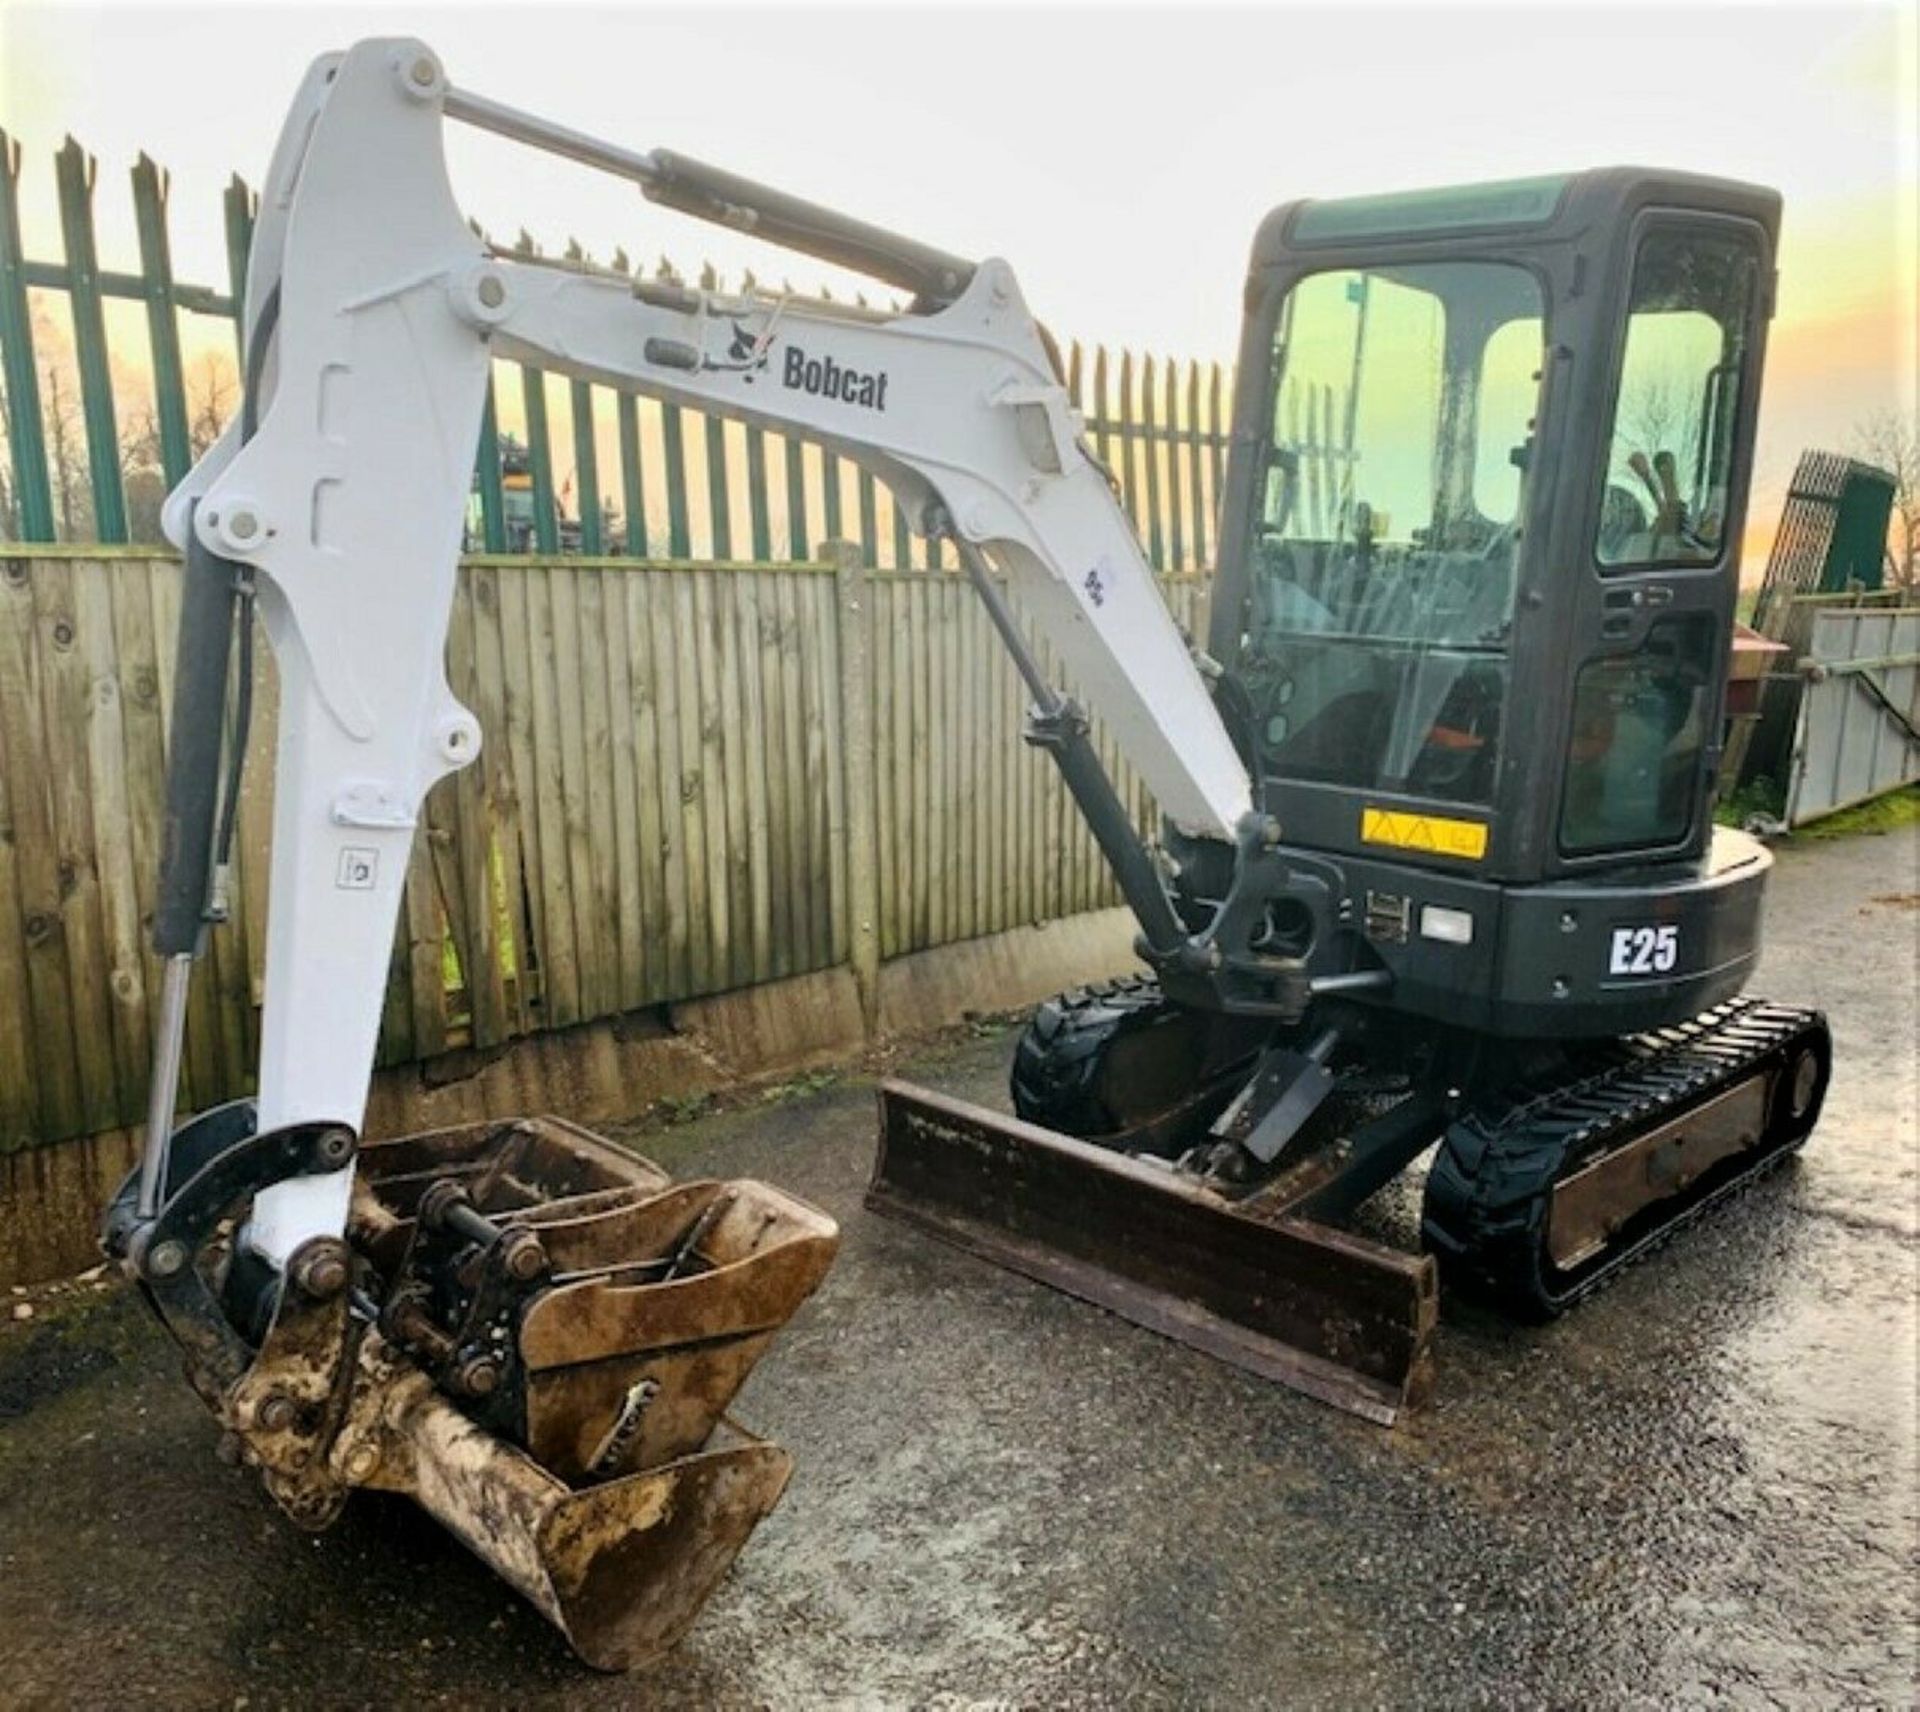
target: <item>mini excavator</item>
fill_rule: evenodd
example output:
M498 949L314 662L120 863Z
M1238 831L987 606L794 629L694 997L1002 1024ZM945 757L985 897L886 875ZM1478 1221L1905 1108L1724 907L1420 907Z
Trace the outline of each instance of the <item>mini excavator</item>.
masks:
M1778 206L1767 191L1636 169L1280 209L1255 245L1208 646L1181 636L1008 266L961 259L665 150L628 151L456 87L422 43L383 38L316 61L297 94L265 182L247 278L243 409L166 504L184 575L155 941L166 971L144 1158L108 1209L103 1238L181 1347L193 1388L295 1522L324 1527L359 1486L411 1495L559 1626L588 1664L625 1669L671 1647L788 1481L790 1460L727 1413L759 1356L832 1264L834 1221L768 1183L685 1181L556 1118L505 1119L383 1141L361 1134L401 886L426 790L476 757L483 734L449 690L442 659L489 364L498 356L818 441L885 480L917 528L951 543L1033 697L1028 739L1053 757L1138 919L1143 975L1044 1004L1017 1048L1011 1118L889 1084L869 1204L1261 1372L1387 1421L1424 1383L1439 1264L1521 1313L1553 1313L1806 1137L1831 1056L1820 1017L1738 997L1756 954L1766 852L1709 817ZM442 156L451 120L632 180L651 201L862 272L907 294L901 310L706 290L494 252L460 214ZM256 614L281 682L258 1094L175 1123L185 1004L194 958L224 909ZM1420 1257L1338 1224L1432 1146ZM1164 817L1152 840L1126 813L1089 736L1097 714ZM1072 696L1047 678L999 580L1072 674Z

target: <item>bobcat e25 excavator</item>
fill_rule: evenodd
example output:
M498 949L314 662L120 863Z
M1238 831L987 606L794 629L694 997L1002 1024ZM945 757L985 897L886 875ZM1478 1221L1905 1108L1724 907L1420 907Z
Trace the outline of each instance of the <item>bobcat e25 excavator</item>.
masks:
M1045 1005L1018 1051L1015 1121L892 1086L870 1203L1266 1372L1387 1420L1425 1371L1434 1265L1327 1226L1437 1140L1426 1227L1441 1259L1525 1310L1557 1310L1658 1234L1802 1140L1817 1114L1829 1053L1817 1016L1735 1000L1755 955L1764 852L1708 826L1714 751L1771 273L1776 198L1734 185L1636 170L1282 210L1256 242L1210 651L1181 638L1007 266L953 257L664 151L629 152L458 89L419 42L376 39L312 66L265 180L248 272L244 410L168 501L166 527L186 557L156 945L167 967L145 1156L108 1211L104 1238L182 1347L191 1383L285 1511L318 1528L361 1486L415 1497L607 1669L642 1662L674 1642L787 1481L788 1458L725 1418L754 1361L831 1264L833 1221L764 1183L684 1182L555 1119L504 1120L382 1142L360 1136L403 874L425 791L477 755L482 733L448 690L442 657L489 363L498 355L818 440L885 480L921 529L951 540L1033 694L1030 739L1053 754L1138 916L1148 978ZM633 179L651 200L871 274L912 296L897 314L753 293L732 297L492 253L458 212L441 151L452 119ZM195 951L222 910L255 610L275 651L281 687L259 1093L174 1126L184 1003ZM1150 848L1095 759L1086 711L1044 678L988 563L994 561L1157 799L1166 826Z

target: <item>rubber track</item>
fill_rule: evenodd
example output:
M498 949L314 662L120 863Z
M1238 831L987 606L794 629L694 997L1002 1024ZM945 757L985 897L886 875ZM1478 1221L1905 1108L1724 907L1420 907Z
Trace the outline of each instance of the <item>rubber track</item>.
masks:
M1123 1033L1150 1027L1176 1010L1161 994L1157 981L1149 976L1130 976L1073 988L1040 1004L1021 1036L1011 1069L1010 1088L1014 1109L1023 1120L1083 1138L1095 1138L1120 1126L1124 1115L1107 1111L1098 1088L1102 1054Z
M1524 1088L1454 1121L1428 1175L1422 1234L1452 1280L1501 1310L1522 1318L1541 1320L1563 1312L1730 1193L1769 1171L1803 1142L1818 1116L1830 1051L1822 1014L1759 1000L1741 1000L1716 1008L1687 1023L1617 1043L1611 1063L1576 1081L1547 1088ZM1566 1275L1557 1274L1546 1254L1546 1224L1553 1187L1564 1175L1762 1070L1771 1057L1787 1063L1804 1040L1823 1054L1822 1079L1804 1117L1727 1176L1710 1175L1702 1188L1654 1226L1638 1228L1621 1244Z

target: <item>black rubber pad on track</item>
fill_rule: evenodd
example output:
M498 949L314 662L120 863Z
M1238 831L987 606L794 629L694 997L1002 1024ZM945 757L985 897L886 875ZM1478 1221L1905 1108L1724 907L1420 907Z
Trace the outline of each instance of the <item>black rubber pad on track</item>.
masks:
M1803 1143L1818 1117L1830 1065L1831 1041L1821 1012L1741 999L1680 1025L1620 1042L1605 1053L1609 1061L1588 1075L1550 1087L1523 1087L1479 1104L1451 1124L1429 1173L1423 1216L1424 1241L1440 1260L1449 1283L1518 1318L1538 1320L1561 1313L1722 1198L1761 1175ZM1686 1195L1662 1201L1629 1221L1606 1251L1566 1273L1555 1267L1547 1252L1547 1221L1554 1187L1561 1179L1751 1077L1777 1067L1785 1074L1806 1049L1817 1055L1818 1080L1804 1111L1796 1116L1776 1100L1764 1143L1706 1172Z

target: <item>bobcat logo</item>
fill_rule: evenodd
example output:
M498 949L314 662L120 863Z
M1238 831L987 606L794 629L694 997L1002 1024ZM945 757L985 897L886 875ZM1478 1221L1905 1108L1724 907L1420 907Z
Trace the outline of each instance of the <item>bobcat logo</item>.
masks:
M771 328L763 335L756 336L738 319L732 322L733 332L728 351L729 361L725 364L712 364L717 368L722 367L742 372L750 385L754 375L766 368L770 360L771 346Z
M890 377L885 371L866 372L844 367L831 356L812 358L799 346L791 345L786 348L781 381L785 388L881 412L887 410L886 395Z
M751 384L755 376L769 366L773 342L773 321L757 334L743 321L731 318L732 332L725 357L702 356L699 365L700 372L738 372L747 384Z

